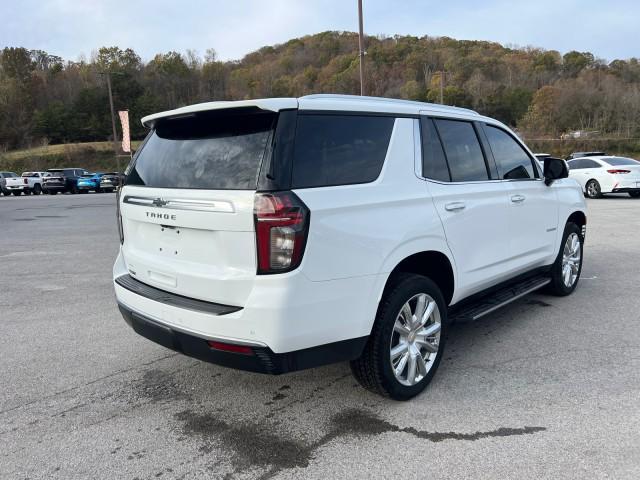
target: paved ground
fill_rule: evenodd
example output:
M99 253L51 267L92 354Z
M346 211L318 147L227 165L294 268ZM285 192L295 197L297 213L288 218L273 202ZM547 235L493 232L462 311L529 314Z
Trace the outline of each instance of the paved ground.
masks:
M114 194L76 196L0 198L0 479L77 478L323 478L640 478L640 227L640 201L622 197L591 201L583 279L574 295L563 299L533 294L476 324L453 327L443 364L430 388L412 402L396 403L368 393L356 386L345 363L276 378L239 372L202 363L174 353L137 336L125 325L116 308L111 285L111 267L118 245L114 214Z

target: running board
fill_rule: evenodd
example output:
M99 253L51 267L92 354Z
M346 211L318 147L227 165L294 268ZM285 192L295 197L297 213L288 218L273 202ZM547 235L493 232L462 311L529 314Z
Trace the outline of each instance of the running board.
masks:
M472 322L524 296L541 288L550 283L551 279L546 276L536 276L501 289L493 293L481 298L476 302L458 308L454 307L449 313L449 320L452 322Z

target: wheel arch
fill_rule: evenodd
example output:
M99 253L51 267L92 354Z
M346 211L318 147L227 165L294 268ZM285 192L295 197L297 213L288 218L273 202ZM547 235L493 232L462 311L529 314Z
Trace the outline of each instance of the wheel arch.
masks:
M440 289L445 299L446 304L449 305L454 295L456 282L454 265L449 255L437 250L426 250L413 253L402 258L388 274L384 287L380 296L380 300L388 290L394 286L394 280L398 273L412 273L425 276L431 279Z
M573 223L577 225L583 234L583 236L586 228L587 220L586 214L580 210L576 210L569 215L565 223L565 225L569 223Z

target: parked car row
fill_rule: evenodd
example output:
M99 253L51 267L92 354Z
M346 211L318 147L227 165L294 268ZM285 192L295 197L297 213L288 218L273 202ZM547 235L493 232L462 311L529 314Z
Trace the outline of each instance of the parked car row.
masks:
M603 194L614 193L626 193L633 198L640 198L640 162L630 158L608 155L603 152L574 152L566 158L569 170L569 177L575 179L580 185L585 196L589 198L600 198ZM552 158L550 154L539 153L535 155L542 166L547 158Z
M97 193L108 192L113 192L122 182L123 175L118 172L100 173L102 172L92 173L80 168L63 168L41 171L25 172L20 176L13 172L0 172L0 192L6 196L11 195L18 196L22 194L31 195L64 193L68 192L74 194L92 191Z

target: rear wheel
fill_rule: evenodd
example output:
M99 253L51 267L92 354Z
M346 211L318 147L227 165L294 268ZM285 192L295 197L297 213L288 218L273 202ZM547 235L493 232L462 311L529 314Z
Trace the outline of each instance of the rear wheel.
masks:
M601 191L601 187L598 181L596 180L590 180L586 185L586 196L591 199L600 198L602 195Z
M351 371L362 386L376 393L398 400L408 400L423 391L435 374L443 353L446 328L446 307L444 299L437 285L426 277L412 274L402 274L395 279L394 286L385 293L381 301L372 331L361 357L351 362Z
M629 192L629 196L633 198L640 198L640 191L631 191L633 192Z
M40 195L42 192L42 188L40 184L35 184L34 188L33 189L33 193L36 195Z
M575 223L566 223L560 250L551 270L551 282L548 286L547 290L551 293L558 296L564 296L568 295L574 291L580 278L583 256L583 246L584 240L582 236L580 228Z
M15 190L12 192L14 196L20 196L21 194L21 192L16 190Z

